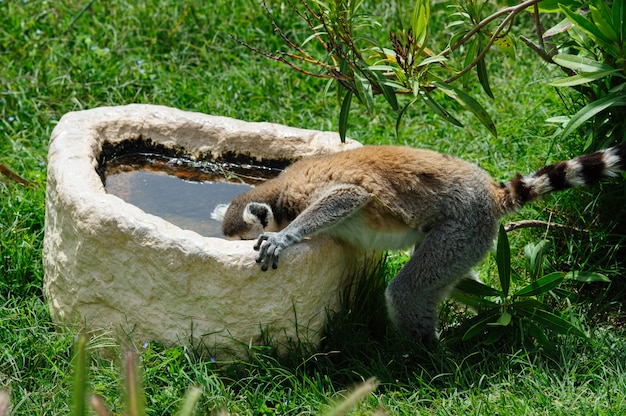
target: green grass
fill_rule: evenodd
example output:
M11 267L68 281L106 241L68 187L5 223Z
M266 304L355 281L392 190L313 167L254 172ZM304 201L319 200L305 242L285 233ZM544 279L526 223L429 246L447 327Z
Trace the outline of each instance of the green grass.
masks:
M35 415L69 414L71 399L71 354L75 336L52 323L44 300L41 258L46 172L46 145L56 122L65 112L106 105L152 103L254 121L270 121L307 128L336 130L339 108L332 94L324 98L325 81L305 77L258 56L229 38L234 36L269 52L281 46L257 0L106 2L5 1L0 2L0 162L33 183L29 188L7 181L0 184L0 390L10 391L14 414ZM381 320L380 290L365 296L368 301L339 319L320 351L276 358L271 349L260 348L247 360L231 363L202 362L190 348L168 348L152 343L140 351L148 415L176 414L189 387L203 388L197 414L323 414L354 385L374 375L382 384L352 411L356 415L381 411L390 414L550 414L618 414L626 405L626 335L623 328L622 294L624 266L620 251L624 230L615 227L602 231L603 218L624 214L595 200L600 189L567 192L525 209L513 219L549 219L593 230L579 238L550 231L547 236L555 241L550 267L560 269L585 267L606 272L618 282L609 287L597 285L571 288L583 298L594 296L602 301L572 305L570 317L591 333L593 343L560 336L557 354L549 355L512 338L490 346L450 341L432 350L396 337ZM497 100L493 102L471 87L495 118L500 135L495 139L469 117L462 115L466 128L457 130L418 106L405 116L400 137L394 135L395 118L380 100L373 116L357 105L351 112L349 135L365 143L402 143L448 152L480 164L498 179L507 179L517 171L527 172L550 160L568 158L582 147L575 139L563 144L549 137L554 132L542 122L548 117L561 114L572 98L562 99L543 82L555 74L520 46L516 60L498 55L488 63ZM119 360L91 354L89 387L119 414L124 409ZM523 245L545 237L543 230L519 230L510 235L515 268L524 269ZM450 326L463 315L449 302L442 309L443 324ZM394 7L367 2L381 18L396 22ZM386 265L387 275L392 275L406 258L406 253L393 254ZM484 280L495 281L495 264L491 258L479 269ZM279 21L285 28L303 26L283 11ZM92 351L118 341L104 337L90 341ZM604 193L624 193L622 184L604 188ZM446 31L439 27L436 35L444 40Z

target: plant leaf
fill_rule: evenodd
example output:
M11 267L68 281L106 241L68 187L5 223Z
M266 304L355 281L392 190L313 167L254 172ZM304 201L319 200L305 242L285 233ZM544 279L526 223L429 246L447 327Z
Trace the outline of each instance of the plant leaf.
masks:
M340 138L342 143L345 143L347 130L349 112L353 93L351 91L347 90L342 102L341 107L339 118L339 132Z
M354 75L356 89L358 94L357 97L362 104L364 104L370 116L373 112L374 104L373 98L372 87L369 80L364 76L356 71Z
M575 0L544 0L538 3L539 11L543 13L553 13L560 12L559 4L561 4L570 7L574 7L580 4ZM529 12L534 12L532 5L526 9Z
M387 80L382 72L387 72L386 70L382 71L376 71L369 67L364 63L360 68L363 73L368 77L367 79L369 87L369 93L371 96L371 104L373 109L373 102L372 83L378 88L386 100L391 106L394 111L397 111L399 108L396 95L392 87L386 84Z
M585 339L589 337L581 330L568 321L558 316L551 312L541 309L528 310L521 308L516 308L516 312L532 320L534 323L557 333L566 335L569 334Z
M549 242L547 240L543 240L535 244L531 243L527 244L524 248L525 255L529 261L529 269L531 280L537 280L542 273L543 265L544 254L547 250L549 246Z
M571 21L568 19L563 19L563 20L543 33L543 37L544 39L552 37L560 33L563 33L567 31L572 25ZM560 11L560 9L557 10Z
M396 119L395 129L396 135L396 137L400 137L399 136L400 125L402 118L406 112L418 99L418 97L414 98L408 103L400 110Z
M447 59L446 57L439 55L434 55L436 56L431 56L426 58L420 62L417 66L417 67L421 67L435 63L445 62Z
M536 340L538 344L542 346L546 349L551 352L556 352L556 345L551 341L549 339L543 330L539 326L528 320L524 322L524 326L526 330L526 332Z
M611 70L592 72L594 73L582 73L569 77L562 78L553 82L549 83L550 86L559 87L566 87L579 85L591 82L601 78L603 78L612 74L620 72L620 69L611 69Z
M579 271L570 271L565 275L564 279L571 280L588 283L591 282L600 282L609 283L612 281L608 277L602 274L593 272Z
M484 345L492 345L499 341L503 336L507 334L507 331L501 330L492 330L488 332L488 333L485 337L481 342Z
M468 294L484 297L498 297L502 295L502 293L496 289L473 279L468 278L464 278L457 283L455 287L456 291L464 292Z
M560 272L554 272L544 276L521 289L515 292L515 296L534 296L545 293L557 287L564 279L564 273Z
M510 247L507 234L502 224L500 224L496 252L496 260L501 288L502 288L502 297L507 298L510 288L511 271L510 258Z
M595 24L581 15L573 11L565 5L560 4L561 11L565 14L568 19L574 23L577 27L585 32L593 38L599 43L601 47L607 48L607 46L612 44L611 40L604 35L598 28Z
M590 5L590 9L593 22L600 32L613 42L618 42L618 35L615 29L612 25L613 23L613 13L607 6L604 0L593 0Z
M511 322L512 318L512 316L509 312L505 311L503 311L499 318L496 322L487 323L488 326L509 326Z
M498 315L499 311L498 309L492 309L480 314L468 321L469 328L465 332L462 338L463 341L465 341L473 338L489 328L488 323L493 322L494 318Z
M626 106L626 94L612 93L602 98L588 104L571 117L569 122L565 127L561 135L562 140L570 134L587 121L599 113L611 107Z
M433 85L442 90L445 94L454 99L465 108L474 114L474 115L489 131L494 137L497 137L497 133L495 125L493 121L485 109L473 98L463 91L452 86L439 82L433 82Z
M476 67L477 75L480 83L484 91L489 97L494 98L493 92L490 87L488 75L486 67L485 59L484 57L477 63ZM478 46L477 53L481 53L480 52L482 48L482 43L479 36L478 41Z
M494 302L479 296L458 291L454 291L451 295L453 299L467 306L481 310L499 309L500 305Z
M433 98L428 92L424 90L420 90L420 96L424 101L427 106L434 112L445 120L458 127L463 127L462 123L451 114L433 99Z
M623 44L626 39L626 2L622 1L614 1L613 4L612 16L613 26L617 31L618 41Z
M523 309L529 311L533 311L537 309L547 310L551 309L547 305L534 298L525 298L522 300L517 300L509 306L515 310L519 309Z
M615 68L583 56L566 54L557 54L552 58L554 62L563 67L585 73L592 73L600 71L604 71L615 70Z
M478 44L480 38L476 37L469 42L465 45L466 50L465 55L465 59L463 65L464 68L468 67L477 55ZM468 85L471 73L471 71L467 71L461 78L462 85L465 87Z
M428 24L430 17L430 0L417 0L411 17L411 24L414 36L418 45L424 46L425 42L428 32Z
M508 34L505 36L499 37L495 39L494 43L498 48L498 49L506 54L511 58L515 58L515 52L514 43L510 34Z

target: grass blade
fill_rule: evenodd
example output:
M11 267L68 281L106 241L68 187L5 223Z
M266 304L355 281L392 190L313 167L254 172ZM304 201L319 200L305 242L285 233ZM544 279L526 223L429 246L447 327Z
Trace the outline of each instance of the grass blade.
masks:
M190 389L187 393L183 402L183 406L177 416L191 416L196 405L202 394L202 389L198 388L199 387L195 387Z
M72 407L73 409L72 416L82 416L86 415L86 400L87 378L87 354L86 349L87 337L81 333L77 338L74 347L74 365L73 400Z
M370 378L361 384L344 399L333 407L325 416L339 416L347 414L351 409L357 405L357 403L366 397L374 391L378 385L378 381L374 378Z
M137 363L135 355L130 350L126 352L125 357L126 358L124 367L125 373L126 402L128 416L145 416L145 406L144 402L145 398L141 377L141 372Z

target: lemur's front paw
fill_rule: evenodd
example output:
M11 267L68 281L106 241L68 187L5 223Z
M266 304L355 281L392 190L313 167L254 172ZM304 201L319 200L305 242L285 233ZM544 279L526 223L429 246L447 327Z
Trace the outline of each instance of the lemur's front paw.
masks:
M284 246L278 237L278 233L266 232L259 236L258 240L254 246L253 249L260 252L256 260L257 263L262 263L261 270L267 271L270 263L272 264L272 268L276 269L278 265L278 258Z
M278 258L283 249L293 244L296 241L288 235L280 232L279 233L267 232L259 236L257 241L253 248L255 250L260 252L256 260L257 263L262 263L261 268L264 271L268 270L270 263L271 263L273 269L276 269L278 265Z

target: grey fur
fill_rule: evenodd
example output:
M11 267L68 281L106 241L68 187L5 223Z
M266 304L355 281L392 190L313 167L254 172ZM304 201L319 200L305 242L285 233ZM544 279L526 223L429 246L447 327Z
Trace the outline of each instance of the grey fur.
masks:
M319 158L307 159L293 165L277 178L234 198L224 217L223 228L225 235L237 238L257 238L254 249L260 252L257 259L263 270L276 267L283 250L309 236L324 233L366 249L395 249L414 246L411 258L390 283L386 291L389 319L401 330L418 339L431 340L436 337L436 308L449 290L460 278L472 276L472 268L483 259L493 246L500 218L543 194L573 186L595 183L600 177L610 177L625 169L625 144L607 150L546 166L527 176L517 176L507 184L497 184L482 170L476 166L449 156L422 150L389 146L369 147Z

